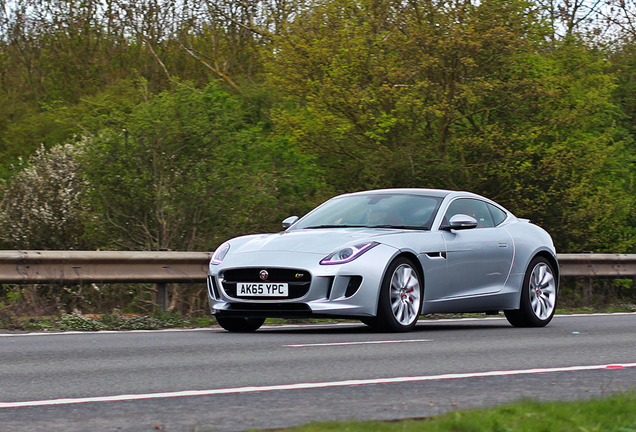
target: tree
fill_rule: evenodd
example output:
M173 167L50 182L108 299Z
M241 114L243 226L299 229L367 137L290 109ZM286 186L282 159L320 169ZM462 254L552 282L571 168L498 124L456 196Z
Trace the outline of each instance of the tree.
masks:
M456 187L458 172L452 154L452 129L492 110L516 102L520 83L508 80L507 75L511 67L516 67L516 57L539 37L540 28L522 2L484 2L480 6L466 2L424 2L364 1L360 2L329 2L297 18L277 40L278 44L270 62L270 80L302 109L281 111L277 121L288 131L295 133L307 147L320 154L321 161L339 174L355 173L335 176L336 188L345 190L354 187L371 187L394 184L411 185L429 183Z
M601 0L537 0L536 2L542 13L546 18L552 29L552 36L554 40L561 39L567 39L574 36L587 36L591 39L606 35L608 27L603 21L603 11L606 7L608 2Z
M622 114L612 99L613 79L602 56L572 38L558 44L546 44L552 28L545 24L534 5L524 1L397 2L398 1L329 1L298 17L279 38L269 63L269 79L290 102L276 117L279 127L295 136L304 148L318 155L332 186L338 191L391 186L421 186L471 190L500 200L513 211L541 223L554 234L561 250L626 250L633 246L633 239L623 238L614 227L626 225L633 203L632 176L625 161L630 159L616 122Z
M88 222L92 232L98 235L92 242L103 246L137 250L170 249L174 250L211 249L227 238L239 233L262 229L272 229L282 221L281 213L295 206L306 207L320 188L320 176L311 159L298 154L289 140L269 134L265 125L259 121L258 109L246 101L223 91L212 83L202 91L187 85L181 85L139 105L129 115L89 140L85 148L83 171L90 186L88 196L92 211Z
M56 111L83 105L90 99L128 82L144 82L150 93L155 94L170 88L183 79L203 87L212 79L221 79L238 89L241 82L253 82L262 72L259 49L265 44L240 22L234 22L218 12L233 9L231 2L215 3L206 0L182 1L165 1L149 0L126 2L118 0L48 1L17 0L9 2L0 2L0 107L0 174L2 178L10 176L9 167L19 157L29 157L42 143L47 147L72 141L74 136L86 132L76 130L73 124L60 122ZM252 23L266 26L268 13Z

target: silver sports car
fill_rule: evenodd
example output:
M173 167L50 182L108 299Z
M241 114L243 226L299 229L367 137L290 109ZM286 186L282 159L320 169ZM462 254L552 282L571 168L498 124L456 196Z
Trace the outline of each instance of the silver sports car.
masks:
M355 318L380 331L407 331L413 328L421 314L479 312L493 314L503 311L511 325L538 327L547 325L553 317L557 300L559 269L552 239L546 231L524 219L519 219L495 202L474 193L427 189L385 189L346 194L330 199L301 218L293 216L283 221L284 232L243 236L225 242L216 249L209 264L208 289L211 310L222 327L228 331L247 332L257 330L267 317L296 318L318 317Z

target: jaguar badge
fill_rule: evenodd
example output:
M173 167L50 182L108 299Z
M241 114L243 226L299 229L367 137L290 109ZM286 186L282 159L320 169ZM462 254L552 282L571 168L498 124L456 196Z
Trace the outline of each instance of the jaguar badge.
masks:
M261 280L267 280L269 276L268 271L263 269L259 272L259 276Z

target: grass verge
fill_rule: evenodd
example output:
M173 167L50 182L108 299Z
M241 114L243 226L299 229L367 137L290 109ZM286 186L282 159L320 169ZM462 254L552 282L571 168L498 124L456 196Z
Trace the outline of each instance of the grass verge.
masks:
M124 330L153 330L169 328L209 327L217 323L213 317L185 317L175 313L156 313L152 315L124 314L115 313L111 314L73 314L64 314L60 316L40 317L25 317L15 318L7 325L0 327L11 330L34 331L92 331L109 330L113 331Z
M436 417L426 419L383 422L341 422L313 423L281 430L287 432L408 432L555 432L636 432L636 393L630 392L613 395L605 398L571 402L540 402L524 400L495 408L452 412Z
M57 316L20 317L5 313L0 308L0 329L24 331L88 331L111 330L148 330L172 328L207 327L215 325L216 321L213 316L195 317L184 317L177 313L163 312L157 312L151 315L127 314L116 313L108 314L65 314ZM630 304L625 304L602 309L584 308L557 310L557 314L590 313L601 312L636 312L636 305ZM279 324L323 322L334 322L343 320L317 319L294 319L288 320L275 318L271 318L266 320L266 324ZM485 314L434 314L420 317L420 321L450 318L483 317ZM503 317L503 312L498 315Z

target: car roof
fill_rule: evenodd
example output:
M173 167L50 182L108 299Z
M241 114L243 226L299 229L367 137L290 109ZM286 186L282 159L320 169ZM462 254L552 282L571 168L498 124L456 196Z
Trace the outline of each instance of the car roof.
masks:
M450 195L464 195L478 197L480 196L473 193L460 191L455 191L439 189L413 188L392 188L388 189L383 189L369 190L339 195L341 197L345 196L358 195L385 194L402 194L419 195L443 198Z
M439 189L415 188L389 188L385 189L379 189L362 191L339 195L333 198L361 195L388 194L419 195L444 199L448 198L451 200L457 198L476 198L492 204L506 212L510 216L515 217L513 213L503 207L499 204L490 199L472 192L462 191L458 191Z

